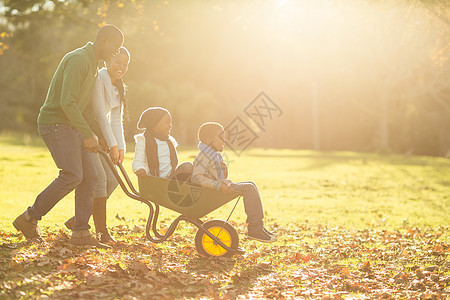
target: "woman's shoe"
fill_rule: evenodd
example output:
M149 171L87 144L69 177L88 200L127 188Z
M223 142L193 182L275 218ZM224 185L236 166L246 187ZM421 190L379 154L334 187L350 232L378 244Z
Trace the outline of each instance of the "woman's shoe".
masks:
M72 230L74 226L75 222L75 217L71 217L71 218L67 220L64 224L66 227L67 228L70 230Z
M110 235L108 231L104 231L106 232L97 232L97 237L100 243L106 244L110 243L114 244L117 243L117 240L116 240Z
M72 231L72 235L69 240L69 243L79 246L93 246L98 248L107 249L111 248L111 246L101 243L90 234L89 230L83 230L79 231Z

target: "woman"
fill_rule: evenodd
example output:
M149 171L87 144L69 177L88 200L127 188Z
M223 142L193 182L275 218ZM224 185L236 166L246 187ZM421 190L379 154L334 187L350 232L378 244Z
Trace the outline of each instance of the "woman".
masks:
M118 53L107 62L107 67L99 70L98 75L92 96L91 103L94 115L103 135L109 151L110 158L114 164L123 162L126 146L123 131L123 113L126 108L126 98L125 87L121 77L127 72L130 59L130 55L128 51L125 47L121 47ZM106 224L106 204L107 200L118 184L112 172L103 157L97 153L94 160L98 176L96 187L94 191L93 209L92 214L96 230L96 235L101 243L116 242L114 238L109 234ZM73 218L66 222L66 226L70 229Z

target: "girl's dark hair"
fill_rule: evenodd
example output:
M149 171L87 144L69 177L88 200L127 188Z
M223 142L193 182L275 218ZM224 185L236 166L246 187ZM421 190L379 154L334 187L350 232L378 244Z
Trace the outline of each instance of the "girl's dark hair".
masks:
M157 123L166 115L170 116L170 112L166 109L161 107L150 107L144 111L141 115L137 124L137 129L141 130L145 130L147 129L152 130Z
M127 86L126 86L121 77L121 79L118 80L112 83L118 89L120 98L121 106L122 106L123 118L127 121L129 116L128 113L128 101L126 96L127 90ZM128 58L128 64L130 61L130 54L128 50L124 47L120 47L119 50L118 54L125 54Z

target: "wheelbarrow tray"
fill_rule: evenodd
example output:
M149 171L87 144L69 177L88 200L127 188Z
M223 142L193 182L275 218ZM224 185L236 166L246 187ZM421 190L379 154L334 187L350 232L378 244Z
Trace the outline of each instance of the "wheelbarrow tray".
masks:
M139 190L140 196L163 207L173 210L183 215L193 218L200 218L215 210L239 196L239 192L234 192L226 194L214 189L203 187L197 184L190 183L158 177L148 176L143 178L138 178Z

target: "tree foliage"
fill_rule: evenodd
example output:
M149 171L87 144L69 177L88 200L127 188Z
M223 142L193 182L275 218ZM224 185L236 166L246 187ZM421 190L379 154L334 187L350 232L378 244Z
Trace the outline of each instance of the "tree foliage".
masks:
M4 1L0 46L8 46L0 58L2 98L0 105L0 129L34 131L36 118L52 75L59 61L65 53L94 39L96 30L103 24L112 23L121 28L126 36L125 43L132 55L129 73L125 77L129 92L130 116L125 125L128 140L136 133L135 124L142 110L151 105L166 106L174 115L174 135L184 143L194 144L196 130L203 121L216 120L227 124L237 117L249 122L243 110L263 90L283 109L284 115L259 133L254 145L269 147L319 148L319 150L339 150L343 149L363 151L386 150L408 153L446 155L450 148L450 96L450 62L449 1L400 1L344 2L329 0L311 3L307 1L206 1L196 0L180 2L132 0L110 1L77 0L67 1Z

